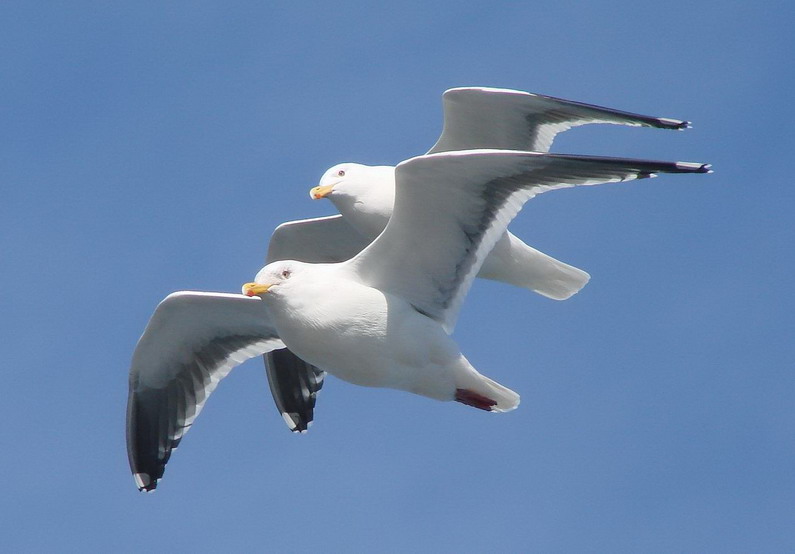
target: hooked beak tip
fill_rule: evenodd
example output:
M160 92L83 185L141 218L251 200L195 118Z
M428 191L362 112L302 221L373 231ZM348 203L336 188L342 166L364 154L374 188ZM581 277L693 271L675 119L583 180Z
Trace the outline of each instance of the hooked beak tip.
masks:
M310 191L310 198L316 200L324 198L330 194L333 190L333 185L314 186Z
M256 283L245 283L242 288L242 293L249 297L258 296L262 294L267 293L271 285L264 285Z

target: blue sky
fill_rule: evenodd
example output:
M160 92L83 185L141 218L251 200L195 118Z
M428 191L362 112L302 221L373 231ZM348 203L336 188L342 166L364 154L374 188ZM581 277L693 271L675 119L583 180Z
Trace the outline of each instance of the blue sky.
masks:
M0 309L4 378L0 417L0 469L5 477L0 513L5 528L0 544L6 551L104 551L458 552L714 552L783 551L795 542L795 434L793 316L793 190L788 168L793 153L793 8L786 2L621 2L598 3L414 2L375 7L363 2L264 2L6 3L0 8L0 188ZM592 281L580 294L562 303L492 282L475 283L454 335L474 366L523 395L518 411L495 415L394 391L363 389L329 377L319 399L315 426L304 436L290 435L272 404L261 361L248 361L222 383L171 461L156 494L138 494L129 472L123 438L128 364L134 345L158 301L176 289L235 291L261 267L270 233L281 221L333 213L330 202L310 202L307 192L328 166L344 161L393 164L429 149L441 129L441 92L465 84L516 88L653 115L693 120L694 128L683 133L601 126L571 130L554 143L557 152L711 162L715 173L554 192L531 201L510 228L529 244L592 273Z

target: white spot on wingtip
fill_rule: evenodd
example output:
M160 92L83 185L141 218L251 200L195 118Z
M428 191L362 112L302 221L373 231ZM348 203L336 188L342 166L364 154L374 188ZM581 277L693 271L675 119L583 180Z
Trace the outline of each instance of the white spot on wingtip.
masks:
M658 121L664 124L668 125L672 125L679 126L680 130L685 127L689 126L689 122L675 119L671 118L658 118Z
M698 171L705 172L711 172L711 164L705 164L694 162L676 162L676 167L680 169L690 170L698 172Z
M292 418L290 414L286 412L282 412L281 414L285 423L291 429L289 430L295 431L297 426L297 425L294 419Z
M308 433L308 427L311 427L312 423L310 420L307 425L307 429L303 429L299 430L298 425L299 418L298 414L291 414L287 412L282 412L282 417L288 427L293 433L304 434Z
M151 483L151 479L148 473L136 473L132 475L139 490L143 490L147 488Z

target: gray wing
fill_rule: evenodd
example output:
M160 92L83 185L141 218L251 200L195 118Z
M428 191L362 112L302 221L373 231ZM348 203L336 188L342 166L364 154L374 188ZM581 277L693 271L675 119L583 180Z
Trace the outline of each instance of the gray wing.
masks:
M679 130L689 127L688 121L647 116L553 97L506 89L467 87L447 90L443 95L444 121L443 133L428 153L482 148L547 152L558 133L576 126L592 123L603 123Z
M308 262L342 262L359 253L369 242L346 222L341 215L287 222L280 225L274 232L270 240L267 262L291 259ZM288 349L281 349L265 354L264 359L269 386L276 405L290 431L305 432L313 420L317 393L322 388L325 372L299 358Z
M419 311L440 322L448 332L452 331L461 303L486 256L525 202L539 193L561 188L621 181L652 176L657 173L701 173L710 171L707 165L681 162L664 162L584 156L573 156L511 151L478 150L449 152L416 157L398 164L396 174L396 193L393 214L382 234L348 264L361 281L376 288L403 297Z
M267 262L286 260L294 260L312 263L333 263L348 260L360 252L370 241L357 232L340 214L332 216L286 222L278 226L271 236L268 249Z
M202 409L206 400L218 384L233 368L247 359L284 346L270 322L265 306L260 299L230 294L191 292L179 292L170 295L158 305L135 349L130 370L127 415L127 450L131 469L139 489L149 491L156 488L171 454Z

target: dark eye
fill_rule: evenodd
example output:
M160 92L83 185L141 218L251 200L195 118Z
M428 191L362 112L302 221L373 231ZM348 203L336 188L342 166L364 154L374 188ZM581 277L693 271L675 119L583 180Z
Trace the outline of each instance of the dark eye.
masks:
M345 176L345 171L341 169L337 173L338 176L341 177Z
M291 271L286 269L281 272L281 276L282 278L287 279L290 277L291 273Z

